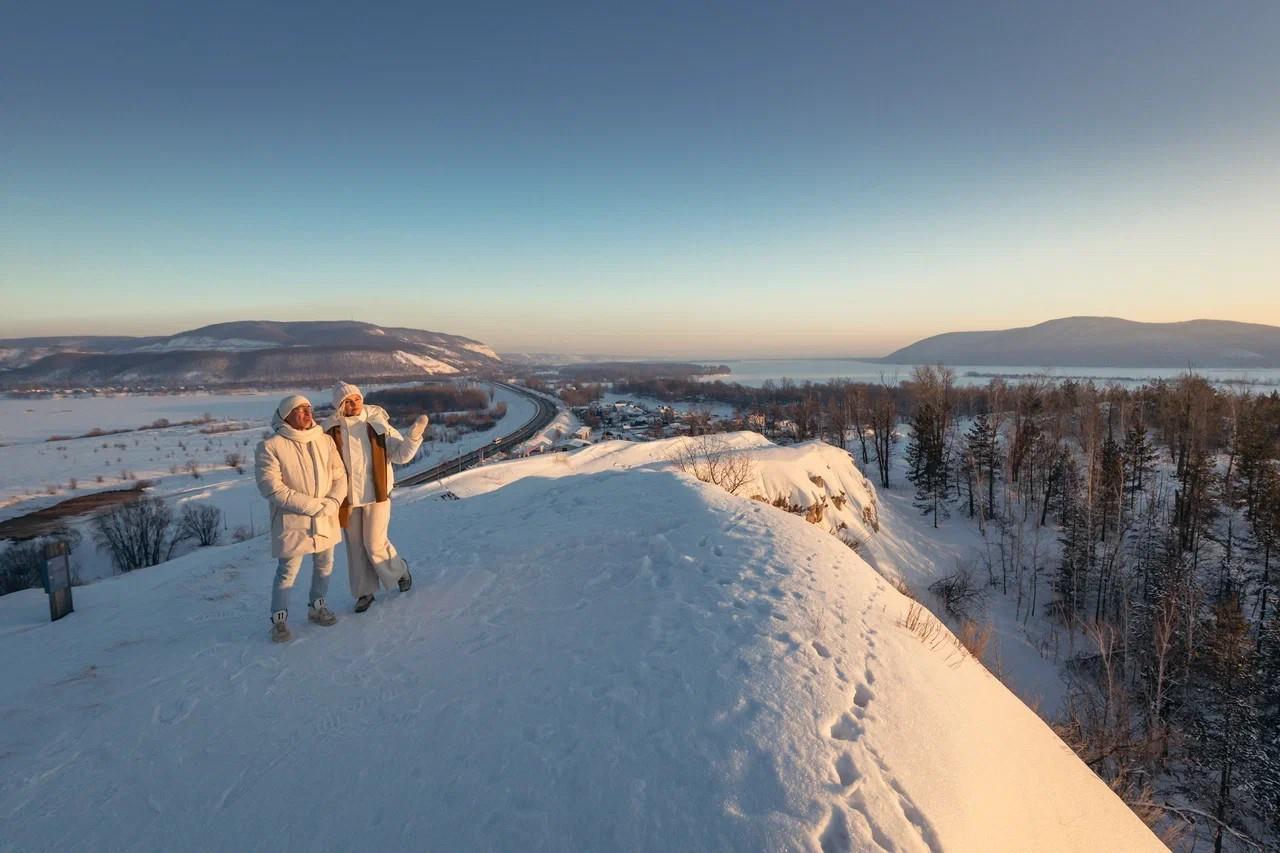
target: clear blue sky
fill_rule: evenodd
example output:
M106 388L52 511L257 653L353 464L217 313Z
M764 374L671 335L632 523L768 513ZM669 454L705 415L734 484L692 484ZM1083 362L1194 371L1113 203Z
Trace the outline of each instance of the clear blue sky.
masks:
M1280 323L1280 3L1129 2L464 4L244 3L6 3L0 13L0 337L68 333L166 333L222 320L349 318L466 334L501 348L680 355L876 354L936 331L1022 325L1071 314L1109 314L1150 321L1209 317Z

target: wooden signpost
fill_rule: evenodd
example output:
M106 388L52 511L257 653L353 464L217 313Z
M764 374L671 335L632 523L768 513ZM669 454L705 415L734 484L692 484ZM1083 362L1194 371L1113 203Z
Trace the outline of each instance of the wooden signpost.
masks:
M45 547L45 587L49 597L51 621L55 621L72 612L73 608L71 584L71 576L68 551L65 542L52 542Z

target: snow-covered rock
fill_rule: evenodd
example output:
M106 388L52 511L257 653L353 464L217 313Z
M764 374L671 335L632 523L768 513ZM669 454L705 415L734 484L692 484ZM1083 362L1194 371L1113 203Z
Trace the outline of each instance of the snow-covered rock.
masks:
M830 530L766 503L700 482L671 464L672 442L616 443L469 471L443 485L399 492L391 534L416 571L411 593L382 595L367 614L351 615L341 555L330 597L341 617L336 628L319 628L296 617L295 642L277 647L266 641L271 562L260 540L197 552L167 564L76 590L76 614L52 625L37 591L0 598L0 716L0 812L5 818L0 850L169 849L807 850L1158 850L1156 838L1030 710L952 643L926 644L903 625L911 605ZM845 454L817 447L777 448L750 437L729 437L754 463L763 490L818 500L842 492L862 508L873 498ZM304 613L305 582L292 611ZM439 500L443 488L463 500Z

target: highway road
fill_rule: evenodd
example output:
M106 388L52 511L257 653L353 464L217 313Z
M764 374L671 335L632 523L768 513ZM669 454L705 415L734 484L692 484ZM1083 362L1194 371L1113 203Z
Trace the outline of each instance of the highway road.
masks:
M498 452L509 450L529 439L551 422L557 414L557 408L551 401L522 387L504 383L494 383L533 401L537 407L534 417L515 431L475 450L444 462L429 469L395 481L397 487L422 485L462 471L474 466L482 460Z

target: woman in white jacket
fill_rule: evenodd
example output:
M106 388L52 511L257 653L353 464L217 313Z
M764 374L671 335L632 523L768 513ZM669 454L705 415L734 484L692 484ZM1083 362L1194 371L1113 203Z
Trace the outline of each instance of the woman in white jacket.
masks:
M346 533L346 548L351 593L356 598L355 613L364 612L372 603L380 580L386 589L396 586L402 593L410 588L412 581L408 566L388 538L391 505L390 493L394 483L393 465L412 461L421 444L428 421L426 414L417 418L405 438L390 423L386 412L381 407L365 405L359 387L339 381L333 391L334 414L324 422L323 429L332 438L347 472L347 493L340 509L339 520Z
M311 554L313 567L308 613L309 620L325 626L333 625L337 618L324 603L333 563L333 550L341 536L338 519L340 504L347 494L346 472L333 445L314 421L310 401L301 395L292 395L281 401L272 419L274 433L259 444L255 454L255 474L259 491L270 503L272 523L272 555L279 559L272 592L272 640L283 643L291 638L287 622L289 596L305 555Z

